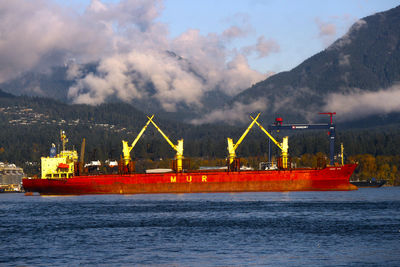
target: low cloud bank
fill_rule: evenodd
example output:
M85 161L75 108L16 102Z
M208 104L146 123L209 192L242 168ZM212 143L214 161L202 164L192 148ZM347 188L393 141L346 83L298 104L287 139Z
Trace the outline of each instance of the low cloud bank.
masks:
M191 120L191 123L196 125L201 124L218 122L222 122L233 125L238 123L238 122L242 123L250 120L248 115L264 111L266 110L268 105L267 101L263 99L260 99L255 101L248 104L244 104L239 102L235 102L232 106L221 109L216 110L198 119Z
M396 84L390 88L373 92L369 91L362 91L358 89L354 89L349 93L344 94L338 93L331 94L327 96L328 103L326 104L324 109L330 111L336 111L340 120L344 121L362 118L372 115L382 115L394 112L400 112L400 84Z

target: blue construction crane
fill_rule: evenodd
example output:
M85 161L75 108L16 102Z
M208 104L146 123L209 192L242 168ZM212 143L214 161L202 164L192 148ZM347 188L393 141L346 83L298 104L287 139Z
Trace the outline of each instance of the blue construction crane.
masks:
M333 115L336 115L336 112L328 112L324 113L318 113L323 114L330 115L330 124L283 124L283 118L276 118L275 123L268 126L268 131L272 132L273 131L277 131L277 132L285 130L297 131L302 130L310 130L327 129L329 130L330 148L330 165L334 166L334 155L335 133L335 125L333 122ZM271 162L271 142L269 138L268 151L268 161Z

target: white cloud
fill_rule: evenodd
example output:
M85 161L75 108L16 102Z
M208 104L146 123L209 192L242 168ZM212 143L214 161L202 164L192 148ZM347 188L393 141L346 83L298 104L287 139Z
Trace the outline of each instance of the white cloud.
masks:
M62 9L51 1L41 0L37 1L20 0L0 1L0 63L0 82L15 77L22 72L32 69L42 69L54 65L62 65L66 58L73 56L85 60L94 60L98 58L98 55L105 53L109 44L109 38L108 33L103 30L103 26L92 20L87 20L86 16L79 16L73 11L69 9Z
M122 100L128 102L135 98L139 98L142 96L131 80L131 76L126 74L130 71L125 63L125 58L120 58L117 56L102 60L98 68L100 75L95 75L91 72L83 78L78 80L77 84L69 89L69 97L74 98L76 103L97 104L103 103L110 96L115 95Z
M256 44L251 46L247 46L242 49L243 53L246 55L248 55L252 53L256 53L258 58L263 58L268 56L272 53L276 53L280 51L280 47L278 43L274 40L272 39L266 40L265 36L260 36L258 39Z
M231 26L231 27L223 31L222 36L228 39L228 40L231 39L241 37L243 37L247 35L247 31L237 26Z
M336 28L335 24L321 21L319 18L316 18L315 21L319 29L319 36L335 36L336 34Z
M393 112L400 112L400 85L396 85L386 89L372 92L370 91L362 91L358 89L354 89L348 93L336 93L326 96L327 102L324 109L330 111L336 111L340 116L341 120L348 120L366 117L370 115L385 114Z
M155 97L165 110L173 111L178 103L200 107L203 94L208 91L219 90L231 95L238 93L267 76L250 68L245 54L227 48L233 39L245 36L251 29L245 17L241 14L243 27L237 25L238 21L220 34L214 33L203 35L196 29L190 29L173 39L169 35L168 26L157 20L163 9L163 2L159 0L126 0L106 2L92 0L89 6L82 12L57 5L54 0L40 0L33 2L29 0L0 1L0 62L0 82L12 78L25 71L45 69L54 65L61 65L69 61L67 77L77 82L69 89L68 96L76 103L100 104L113 96L127 102L137 98ZM279 46L273 41L260 37L253 47L261 58L279 50ZM93 73L84 73L79 64L98 61L97 71ZM151 83L154 87L154 93L145 92L145 85ZM175 52L175 56L167 51Z
M256 45L256 50L258 53L259 58L267 57L270 53L274 52L278 52L280 51L280 47L279 46L275 41L271 39L266 41L264 36L262 36L258 38L258 41Z
M227 107L222 109L215 110L210 113L205 115L201 118L192 120L191 123L196 125L201 124L218 122L222 122L230 124L236 124L239 122L245 122L249 120L249 116L250 114L263 111L267 109L268 105L267 101L264 99L260 99L255 101L248 104L244 104L239 102L235 102L231 107Z
M77 103L85 102L95 104L100 103L110 96L115 95L126 102L131 100L125 92L133 92L132 97L139 98L149 96L139 86L132 86L129 81L143 84L152 83L156 92L153 96L160 102L162 107L168 111L175 111L177 103L183 103L201 108L201 99L204 93L217 88L228 94L233 95L249 87L254 83L266 78L266 76L251 69L245 57L240 54L234 55L231 61L227 61L229 53L224 45L227 39L243 34L238 27L230 28L221 35L211 34L204 36L196 29L190 29L170 41L162 30L162 26L149 23L150 27L146 32L136 32L132 38L141 40L132 44L127 48L106 58L101 59L100 63L103 67L98 69L101 73L95 77L91 74L79 80L76 86L71 88L69 96ZM115 82L110 82L108 72L116 73L121 72L119 76L124 78L125 82L116 86ZM125 66L122 68L107 68L103 61L113 61ZM97 86L100 81L105 88ZM174 51L175 55L166 51ZM154 41L161 38L161 42ZM131 86L129 90L125 86Z
M325 46L331 44L336 37L336 25L332 23L323 21L319 18L317 18L316 17L315 22L318 28L319 33L318 34L319 36L322 40Z

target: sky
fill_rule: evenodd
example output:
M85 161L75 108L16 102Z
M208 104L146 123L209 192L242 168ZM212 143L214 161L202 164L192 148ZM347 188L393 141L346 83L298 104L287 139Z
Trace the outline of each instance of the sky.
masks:
M263 36L266 40L272 40L276 42L279 48L263 57L256 55L249 55L250 66L263 73L287 71L295 67L307 58L324 49L337 39L344 35L352 24L362 18L400 5L400 1L396 0L307 0L303 1L293 0L201 0L190 1L186 0L164 0L162 4L162 10L157 20L167 25L171 39L177 37L189 29L198 29L201 34L222 33L232 25L244 28L247 33L231 43L227 44L228 48L239 50L243 47L254 45L259 37ZM66 5L77 8L83 9L91 3L87 0L71 1ZM116 0L105 1L102 2L120 2ZM64 5L66 1L58 1Z
M202 106L201 99L204 94L213 90L219 90L228 95L233 96L275 73L292 69L309 57L328 47L332 42L345 34L353 23L366 16L396 7L400 2L389 0L328 0L324 1L310 0L305 1L285 0L204 0L200 1L168 0L75 0L68 1L55 0L0 0L0 83L13 78L26 71L45 71L56 64L68 66L68 78L75 83L69 88L68 95L72 102L97 105L112 97L128 102L134 99L147 99L150 93L144 90L146 84L153 83L155 92L152 96L159 101L162 108L167 111L175 111L178 103L198 107ZM99 63L96 73L85 73L82 64L95 61ZM40 88L34 87L35 91L41 93Z
M171 36L177 36L190 28L199 29L201 34L221 33L230 26L234 25L246 29L247 33L233 42L229 47L239 49L244 46L250 46L257 42L258 37L262 36L277 43L278 51L272 51L263 57L253 54L249 55L250 66L263 73L286 71L293 68L309 57L324 49L335 40L345 34L351 25L359 19L400 5L400 1L384 0L329 0L325 1L313 0L298 1L294 0L217 0L192 1L176 0L165 0L164 9L159 20L167 24L169 28Z

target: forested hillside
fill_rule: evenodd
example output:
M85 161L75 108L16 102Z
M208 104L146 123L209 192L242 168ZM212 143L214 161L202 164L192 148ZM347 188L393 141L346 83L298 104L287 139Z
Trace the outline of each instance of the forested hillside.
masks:
M69 138L68 146L80 150L82 139L86 137L86 148L85 161L113 159L119 160L122 149L122 140L133 141L138 133L147 121L146 115L127 104L105 104L94 107L85 105L67 105L50 99L25 97L13 97L9 95L3 95L0 100L0 161L17 163L22 166L27 162L39 162L41 156L47 155L52 142L60 146L59 134L61 130L65 130ZM220 164L227 155L226 138L230 137L237 141L246 128L212 124L197 126L165 120L155 114L155 121L175 144L180 137L184 139L184 156L193 159L193 167L201 165L202 160L219 160ZM375 159L382 156L386 157L386 162L377 160L376 168L368 171L363 170L359 172L362 177L375 172L384 173L379 166L387 163L391 171L397 163L397 158L400 153L400 127L396 125L382 128L344 129L338 125L337 130L336 151L339 151L340 142L344 144L346 159L362 161L363 155L368 154ZM316 164L315 154L326 157L329 153L329 142L327 133L323 131L312 131L293 134L289 136L290 152L293 162L297 161L299 165L312 166ZM168 166L168 160L174 158L174 151L153 126L149 126L146 132L133 151L132 156L147 166ZM237 156L243 158L243 162L258 168L258 162L267 160L268 150L268 140L266 135L255 126L237 150ZM273 134L279 141L286 133L282 132ZM272 146L273 155L279 155L277 148ZM260 121L265 127L269 124L264 121Z

